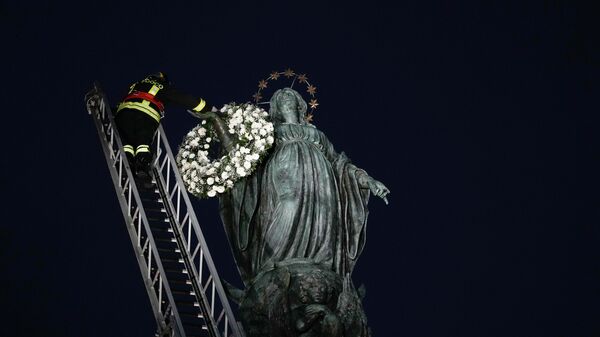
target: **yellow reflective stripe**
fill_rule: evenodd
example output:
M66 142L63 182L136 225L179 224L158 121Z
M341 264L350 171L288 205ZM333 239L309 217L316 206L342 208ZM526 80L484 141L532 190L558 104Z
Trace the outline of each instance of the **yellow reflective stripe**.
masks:
M142 101L144 102L124 102L119 105L117 112L118 112L123 109L135 109L143 112L147 114L158 122L160 122L161 114L159 113L154 109L150 106L149 107L150 102L146 101Z
M147 145L141 145L137 147L135 154L144 153L142 152L149 153L150 151L149 146Z
M153 85L151 89L149 90L149 94L153 95L154 97L160 89L158 86L154 85Z
M124 151L128 153L134 154L134 151L133 146L129 145L124 145Z
M200 99L200 103L194 108L193 107L193 111L198 111L198 112L202 110L205 107L206 103L203 99Z

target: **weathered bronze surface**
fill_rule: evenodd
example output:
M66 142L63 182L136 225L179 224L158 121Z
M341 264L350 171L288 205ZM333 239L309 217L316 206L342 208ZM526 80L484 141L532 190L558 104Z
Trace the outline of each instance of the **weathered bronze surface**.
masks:
M353 165L343 152L339 154L323 133L305 121L307 106L301 95L291 88L277 90L271 99L269 114L275 126L275 143L268 156L251 176L236 183L232 190L220 198L221 217L245 287L243 291L230 290L240 305L241 318L248 337L263 336L330 336L363 337L370 336L360 298L349 277L365 245L368 210L367 205L371 192L385 200L389 190L380 182L372 178L363 170ZM224 144L231 144L229 139L220 139ZM220 133L220 138L226 138L228 133Z

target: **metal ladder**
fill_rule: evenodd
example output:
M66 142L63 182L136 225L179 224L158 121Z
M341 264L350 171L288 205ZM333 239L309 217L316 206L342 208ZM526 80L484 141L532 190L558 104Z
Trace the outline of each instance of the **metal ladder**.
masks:
M183 337L201 336L222 337L244 337L243 329L235 319L182 180L175 164L175 159L161 125L154 138L153 186L150 190L138 188L123 149L108 101L96 82L93 89L85 96L88 113L93 117L130 237L155 317L158 326L156 336Z

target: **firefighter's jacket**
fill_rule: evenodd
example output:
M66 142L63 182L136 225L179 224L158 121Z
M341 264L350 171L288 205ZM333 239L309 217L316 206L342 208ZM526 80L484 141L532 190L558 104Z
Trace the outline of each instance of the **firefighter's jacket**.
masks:
M118 106L117 113L124 109L134 109L145 113L154 119L158 122L164 115L165 105L174 104L193 111L200 112L205 112L210 110L204 99L196 97L180 92L168 84L158 81L153 78L145 78L144 80L135 83L131 85L128 95L122 101Z

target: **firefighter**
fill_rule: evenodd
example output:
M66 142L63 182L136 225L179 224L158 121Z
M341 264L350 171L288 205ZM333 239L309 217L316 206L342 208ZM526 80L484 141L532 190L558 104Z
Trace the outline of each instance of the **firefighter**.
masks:
M151 187L151 164L153 155L150 146L165 110L166 105L176 105L190 110L196 114L200 115L211 110L204 99L180 92L172 86L165 73L159 72L148 76L142 80L131 85L129 92L117 107L115 120L124 146L124 150L136 177L142 181L146 187Z

